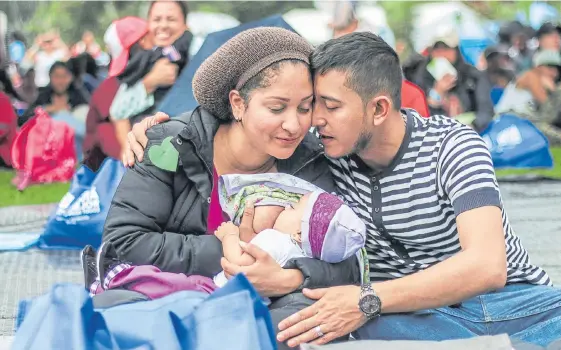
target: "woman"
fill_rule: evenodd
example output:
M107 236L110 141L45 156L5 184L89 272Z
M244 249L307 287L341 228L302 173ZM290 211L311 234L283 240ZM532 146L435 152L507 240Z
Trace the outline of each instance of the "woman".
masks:
M21 67L25 72L32 68L35 70L35 85L40 89L46 87L49 83L49 71L52 65L58 61L66 61L69 57L69 51L66 45L61 39L59 35L56 31L50 31L37 37L35 43L26 53L21 63Z
M307 61L312 48L304 39L292 32L277 28L258 28L242 32L224 45L201 65L193 80L193 91L201 107L172 121L152 127L148 132L149 139L144 159L126 173L115 195L106 222L103 240L114 244L119 258L135 264L155 265L165 271L212 276L220 271L221 243L210 233L223 222L217 191L218 176L226 174L280 172L292 174L331 192L335 189L319 140L309 132L313 101L312 81ZM355 257L339 264L330 264L307 258L293 260L289 268L283 269L266 254L256 254L256 268L261 274L247 277L264 296L273 297L286 295L303 287L315 287L358 282L359 275ZM298 294L291 294L273 302L271 313L275 327L281 319L306 306L292 303Z
M83 149L85 157L84 164L95 172L107 156L120 160L122 146L127 142L127 134L130 129L130 125L127 120L123 121L115 121L110 118L110 106L119 88L120 82L117 77L113 76L103 80L92 95L90 106L86 122L86 135L84 140ZM137 17L128 16L115 21L110 25L104 36L104 40L113 59L111 70L115 72L122 70L130 58L145 50L150 50L153 45L152 39L147 30L147 24L145 20ZM119 40L126 37L126 41Z
M64 62L54 62L49 71L50 82L45 88L41 90L37 98L28 108L18 120L19 126L21 126L35 115L35 108L41 106L53 119L62 121L72 127L75 133L75 143L76 153L80 162L82 159L82 145L85 133L85 123L90 95L86 90L74 83L74 77L68 64Z
M153 109L163 97L167 91L175 82L181 70L188 62L188 51L193 35L187 31L186 21L188 13L185 3L178 1L153 1L150 5L148 16L148 32L152 39L155 48L154 52L145 52L147 58L138 56L134 63L130 62L125 71L119 72L122 83L112 104L110 112L112 117L117 120L131 119L132 124L139 121L140 117L151 114ZM166 48L172 45L176 48L176 53L182 57L176 58L176 62L162 54L162 48ZM152 63L154 54L163 57ZM150 65L145 64L150 61Z

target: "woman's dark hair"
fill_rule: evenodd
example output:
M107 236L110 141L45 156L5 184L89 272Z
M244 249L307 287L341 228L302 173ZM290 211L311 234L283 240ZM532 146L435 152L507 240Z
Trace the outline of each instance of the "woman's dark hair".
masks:
M188 7L186 2L182 1L169 1L175 3L179 6L182 13L182 16L186 22L189 11L188 13ZM154 5L158 2L161 2L159 1L152 1L150 4L148 12L148 16L149 16Z
M84 52L68 60L67 66L74 76L78 78L87 73L88 74L96 78L97 78L97 74L98 68L94 58L88 53Z
M50 67L49 72L49 76L51 76L56 69L59 68L63 68L73 75L73 73L71 67L66 63L61 61L57 61Z
M25 46L27 46L26 39L22 32L16 31L14 31L10 33L10 41L18 41L22 42Z

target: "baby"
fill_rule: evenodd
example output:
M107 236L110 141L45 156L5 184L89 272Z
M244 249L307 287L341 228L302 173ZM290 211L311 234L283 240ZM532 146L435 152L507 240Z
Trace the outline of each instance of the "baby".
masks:
M305 181L286 174L261 174L257 175L225 175L219 181L221 206L232 221L224 223L214 233L222 242L224 256L230 261L243 267L254 263L254 257L242 251L240 241L251 242L270 254L279 265L283 266L291 259L305 257L320 259L330 263L338 263L356 254L365 244L366 227L360 218L336 196L328 193ZM247 201L254 201L256 206L253 226L257 234L252 237L240 237L239 222ZM220 287L228 281L222 271L214 279L215 284Z

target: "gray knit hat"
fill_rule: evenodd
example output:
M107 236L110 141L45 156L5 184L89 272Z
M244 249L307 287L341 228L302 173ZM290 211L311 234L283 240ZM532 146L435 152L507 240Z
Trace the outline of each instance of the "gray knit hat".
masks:
M280 61L292 59L302 61L309 65L309 57L313 50L312 46L303 38L297 34L286 29L275 27L258 27L241 32L228 41L202 63L195 73L192 84L193 88L193 93L198 103L216 117L223 120L228 120L232 119L229 104L229 92L234 89L239 89L253 77L269 66Z

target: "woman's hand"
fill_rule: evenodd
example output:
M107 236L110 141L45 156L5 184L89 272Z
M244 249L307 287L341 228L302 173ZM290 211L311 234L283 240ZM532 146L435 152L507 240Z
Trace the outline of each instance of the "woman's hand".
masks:
M172 63L166 58L162 58L157 60L150 72L146 75L143 81L147 93L151 93L160 87L170 86L174 84L177 78L178 74L178 67L176 64Z
M288 269L284 269L266 252L255 245L240 242L243 251L253 257L256 261L252 265L246 266L241 266L231 263L225 258L221 258L221 264L227 276L233 276L239 273L243 273L260 294L268 297L279 296L289 294L298 288L303 282L303 276L299 270Z

